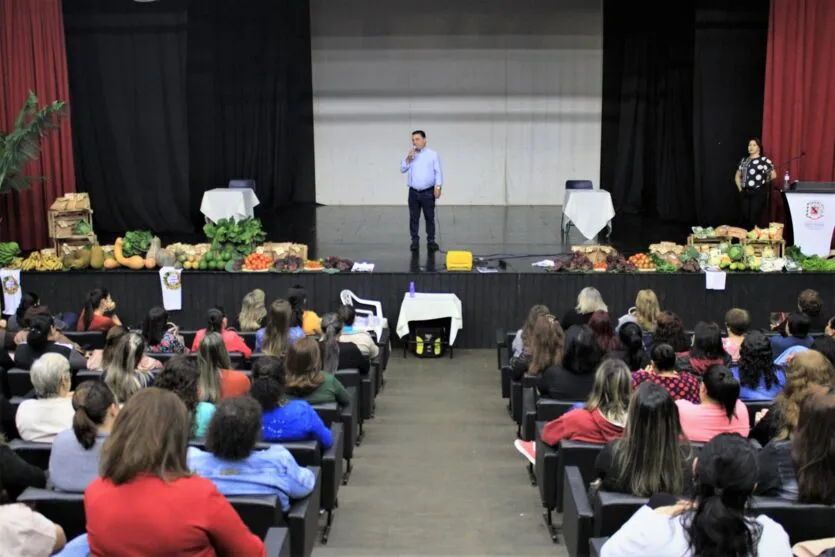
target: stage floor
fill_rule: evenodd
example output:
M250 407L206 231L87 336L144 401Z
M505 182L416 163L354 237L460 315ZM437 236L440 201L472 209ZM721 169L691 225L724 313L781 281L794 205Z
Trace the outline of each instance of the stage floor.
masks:
M568 245L561 242L560 221L562 206L521 206L505 207L483 206L446 206L441 203L437 208L437 240L443 251L433 256L427 253L424 224L421 219L421 251L415 255L409 251L408 210L406 206L290 206L273 215L259 214L271 241L289 241L308 244L310 258L336 256L375 263L377 272L445 272L445 250L468 250L478 257L501 255L507 266L507 271L520 273L542 272L530 266L532 262L569 251L571 245L587 242L575 228L571 229ZM611 245L628 255L645 250L649 244L665 240L685 243L689 226L661 223L656 220L620 215L614 219ZM175 241L194 242L205 241L198 235L191 237L162 238L166 244ZM501 257L491 257L489 265L495 267Z

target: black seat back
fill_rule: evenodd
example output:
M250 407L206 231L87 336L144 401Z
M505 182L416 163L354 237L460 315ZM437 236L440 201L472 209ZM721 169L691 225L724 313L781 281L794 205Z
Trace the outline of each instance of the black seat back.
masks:
M270 527L279 526L284 524L280 501L277 495L260 495L258 496L231 496L227 498L251 532L260 538L264 539Z
M570 411L577 402L578 401L565 401L546 398L539 398L536 405L536 421L550 421L556 419Z
M339 406L334 402L329 403L323 403L312 405L323 422L329 427L334 423L339 423L341 419L341 414Z
M63 334L71 341L81 346L85 350L103 349L105 345L106 334L100 331L65 331Z
M832 537L835 527L835 506L799 503L775 498L755 497L751 507L754 515L764 514L782 525L788 534L792 545L802 541Z
M52 446L51 443L44 443L28 442L20 439L16 439L9 442L8 446L19 456L28 463L43 470L48 470Z
M267 448L274 444L278 444L286 448L293 456L297 463L301 466L321 466L322 458L322 452L318 442L314 440L298 441L275 443L269 443L261 442L256 445L255 450L262 450ZM205 450L205 439L203 438L189 440L189 445Z
M68 540L72 539L86 532L86 519L84 505L84 493L68 493L42 489L28 488L18 497L17 502L33 505L35 510L62 527Z
M592 482L595 478L595 462L604 445L567 440L561 440L557 448L558 467L557 472L557 491L556 508L558 512L563 512L565 468L573 466L578 468L586 485Z
M743 401L748 411L749 417L749 422L751 427L755 426L756 418L756 414L761 411L770 408L774 402L773 400L765 400L761 401Z
M593 496L591 500L594 515L593 524L593 537L601 537L613 535L640 507L648 502L648 498L637 497L632 495L599 490Z
M254 352L256 345L256 331L247 331L245 332L238 332L238 334L244 341L247 346Z
M22 397L28 395L33 391L33 387L29 370L18 368L10 368L6 373L8 389L7 397Z
M87 381L96 381L101 379L102 371L85 370L81 370L73 375L72 380L72 385L74 389L79 385Z

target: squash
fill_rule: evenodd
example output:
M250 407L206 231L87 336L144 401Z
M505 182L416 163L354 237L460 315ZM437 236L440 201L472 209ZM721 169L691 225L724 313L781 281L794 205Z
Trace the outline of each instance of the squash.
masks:
M129 258L124 257L123 252L123 238L120 237L116 239L114 246L114 256L116 261L120 264L131 269L136 270L143 269L145 266L145 260L140 256L133 256Z
M91 249L90 267L94 269L99 269L103 268L104 258L104 252L101 246L95 245Z
M155 259L157 263L160 267L173 266L176 262L176 257L170 250L166 249L162 249L157 252Z
M158 252L162 250L161 242L160 238L155 236L150 243L149 248L145 256L146 260L158 260Z
M106 269L113 269L121 267L120 263L114 258L106 258L103 262L103 268Z
M152 269L156 268L156 263L155 259L149 257L144 260L144 265L146 269Z

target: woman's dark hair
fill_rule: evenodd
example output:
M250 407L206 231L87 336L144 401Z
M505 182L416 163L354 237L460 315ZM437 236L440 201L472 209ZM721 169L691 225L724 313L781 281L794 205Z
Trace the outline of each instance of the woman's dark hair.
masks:
M281 359L271 356L262 356L253 364L253 380L249 395L259 403L263 412L268 412L282 405L286 382L284 365Z
M835 394L831 389L828 394L816 393L808 397L802 404L797 426L791 445L792 462L797 473L798 493L799 501L805 503L816 503L828 505L835 503L835 475L832 471L835 466L835 437L832 433L835 428Z
M262 425L261 416L261 408L256 400L248 396L239 396L223 400L216 406L216 410L208 426L206 436L206 449L217 457L224 460L237 461L245 459L251 454L260 438Z
M307 308L307 300L306 291L303 286L297 284L288 289L287 298L292 308L291 327L297 326L299 327L303 327L303 315Z
M683 524L693 554L702 557L745 557L755 555L762 528L756 521L747 518L745 512L758 478L758 459L755 451L746 439L737 434L723 433L714 437L701 448L696 467L695 488L695 509L683 517Z
M738 308L732 308L725 313L725 325L730 332L736 335L742 335L746 333L750 326L750 316L747 310Z
M674 400L667 390L653 382L647 381L642 383L634 393L630 402L624 435L615 445L615 454L620 472L617 482L621 489L636 496L645 497L658 493L682 494L684 487L683 467L689 448L680 444L683 436L678 409Z
M760 156L765 157L765 153L762 144L761 139L757 137L750 137L748 143L749 143L753 140L757 145L760 151Z
M142 329L142 335L149 346L156 346L160 344L167 329L169 316L164 307L156 306L149 310L143 322Z
M220 333L223 329L223 320L227 317L222 307L217 306L207 311L207 324L206 331L207 333L214 332Z
M811 322L809 316L803 313L793 313L789 315L787 322L788 333L794 337L799 338L805 338L809 333L811 326Z
M338 317L342 320L345 326L353 326L356 316L356 311L354 307L350 305L344 304L339 307L337 313Z
M684 323L678 315L670 311L663 311L658 315L656 329L653 335L653 345L663 343L668 344L673 347L675 353L685 352L690 349L690 342L685 333Z
M27 335L27 343L34 352L41 352L45 349L48 342L50 334L54 325L54 320L51 315L43 314L36 314L30 318L29 331Z
M321 320L321 327L323 331L323 336L321 341L322 367L323 371L333 373L338 369L340 353L338 339L344 325L336 313L326 313Z
M651 352L651 359L654 364L656 371L663 372L668 372L675 371L676 355L674 349L668 344L661 343L653 346Z
M647 364L649 359L644 348L643 341L643 332L639 324L631 322L627 322L620 327L618 334L619 340L625 351L625 356L624 360L631 371L636 371L644 368Z
M725 365L714 365L709 367L704 376L703 381L708 396L713 400L723 407L730 423L735 415L735 409L740 393L740 385Z
M110 294L108 290L104 288L97 288L88 292L83 308L83 327L86 332L92 323L95 311L99 306L102 300L106 299Z
M721 329L716 323L699 322L696 326L694 330L693 344L690 350L690 357L700 359L712 359L723 358L727 355L723 347Z
M290 323L292 316L292 308L287 300L279 299L272 302L266 317L262 343L262 353L282 358L286 351L289 340L289 333Z
M525 349L530 356L530 362L528 368L528 374L533 375L539 374L549 367L563 363L565 334L562 327L553 315L545 314L537 316L529 335L523 330L523 341Z
M817 338L814 341L811 348L816 351L822 354L835 366L835 338L825 335Z
M770 341L764 334L756 330L746 333L740 348L738 368L739 368L739 383L751 389L759 389L760 378L763 378L766 389L770 389L778 383Z
M598 343L594 333L589 326L586 325L581 327L580 331L575 338L570 341L563 360L563 367L572 372L579 375L583 375L595 372L598 366L603 359L605 353Z
M620 342L615 333L613 325L608 313L603 311L594 311L589 319L588 325L594 334L598 344L604 352L616 350L620 348Z
M104 382L91 380L83 383L76 388L72 400L72 405L75 412L72 423L72 427L77 440L85 450L90 450L95 444L99 426L103 424L107 416L108 411L116 402L114 394Z
M28 309L39 306L40 302L38 295L32 292L27 292L22 295L20 303L15 313L19 328L24 328L24 317Z
M176 393L186 406L192 419L192 435L196 430L196 418L195 414L199 397L198 385L199 375L197 365L193 358L183 355L177 355L168 360L161 371L156 376L153 386Z

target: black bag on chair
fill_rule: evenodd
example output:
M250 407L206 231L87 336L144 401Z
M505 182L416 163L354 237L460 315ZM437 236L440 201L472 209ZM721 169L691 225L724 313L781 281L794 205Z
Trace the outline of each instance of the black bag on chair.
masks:
M447 336L447 332L445 328L439 327L416 327L415 334L414 352L418 357L425 358L438 358L443 356L445 352L445 345L444 340Z

